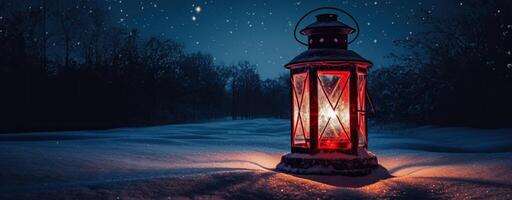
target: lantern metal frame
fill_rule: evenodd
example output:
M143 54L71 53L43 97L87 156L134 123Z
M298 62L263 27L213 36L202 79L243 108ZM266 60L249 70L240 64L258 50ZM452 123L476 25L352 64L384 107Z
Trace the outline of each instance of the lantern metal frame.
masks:
M281 162L276 166L277 170L293 173L306 174L310 173L356 175L365 175L378 166L377 158L368 149L367 116L367 104L372 104L366 89L368 70L373 64L355 52L348 49L348 45L356 39L359 34L359 26L355 18L346 11L333 7L321 7L308 12L300 19L295 27L294 36L298 43L308 46L308 50L300 54L284 66L290 70L291 91L291 132L290 137L291 153L282 156ZM325 9L336 10L349 16L356 23L357 30L337 20L338 15L332 14L317 15L317 21L301 30L301 34L309 36L307 44L299 40L296 34L298 26L305 17L314 12ZM348 35L355 32L358 34L349 42ZM333 125L329 124L334 116L339 124ZM329 125L329 136L324 139L324 134ZM296 141L299 126L302 136ZM307 98L308 106L303 106L304 98ZM343 97L342 107L338 109L339 103ZM300 90L300 100L297 94L296 90ZM303 113L308 115L303 122ZM320 120L327 122L319 125ZM322 77L329 81L323 82ZM349 126L346 131L344 124ZM294 79L299 77L299 83ZM330 92L325 92L327 86ZM310 109L305 112L301 109ZM342 114L344 119L339 119ZM320 131L320 125L324 125ZM304 127L305 122L309 125Z

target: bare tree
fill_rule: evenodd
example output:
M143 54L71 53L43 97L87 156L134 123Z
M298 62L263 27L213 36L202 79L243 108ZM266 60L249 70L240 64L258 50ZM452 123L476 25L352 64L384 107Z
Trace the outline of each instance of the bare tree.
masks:
M70 62L70 58L73 39L75 39L80 26L80 19L79 12L78 8L70 6L65 5L62 1L59 1L58 9L56 10L56 14L58 17L60 28L62 32L64 42L65 62L65 67L68 67Z

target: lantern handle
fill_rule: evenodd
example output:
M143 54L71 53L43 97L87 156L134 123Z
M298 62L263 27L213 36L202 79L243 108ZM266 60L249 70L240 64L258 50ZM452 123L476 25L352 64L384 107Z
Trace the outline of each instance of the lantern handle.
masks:
M305 17L306 17L312 13L321 10L335 10L340 12L346 15L351 18L354 22L356 26L356 30L357 29L355 37L350 41L347 43L349 44L353 43L359 36L360 29L359 25L357 21L351 14L346 11L339 8L333 7L321 7L312 10L303 15L296 24L293 32L295 40L299 43L305 46L308 46L308 44L299 40L299 39L297 36L297 31L298 27Z

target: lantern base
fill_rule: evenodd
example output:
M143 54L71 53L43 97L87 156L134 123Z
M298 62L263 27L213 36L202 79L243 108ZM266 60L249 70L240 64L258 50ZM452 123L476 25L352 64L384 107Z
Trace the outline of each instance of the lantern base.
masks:
M374 169L378 167L377 157L366 149L364 148L358 148L358 156L340 153L333 153L321 152L313 155L301 153L289 153L282 156L281 161L276 167L276 170L288 173L299 174L334 174L350 176L361 176L369 174Z

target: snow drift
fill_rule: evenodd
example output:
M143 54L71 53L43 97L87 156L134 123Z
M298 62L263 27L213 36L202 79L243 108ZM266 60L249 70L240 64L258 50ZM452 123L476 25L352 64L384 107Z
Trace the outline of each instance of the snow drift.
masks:
M386 128L370 127L368 148L378 156L380 167L367 176L357 177L306 175L300 176L280 173L272 170L279 161L281 155L289 151L289 121L270 119L242 120L136 128L126 128L98 131L83 131L6 134L0 135L0 199L59 199L63 198L82 199L139 199L143 198L162 199L172 198L255 199L403 198L477 198L512 199L512 129L487 130L458 128L421 127L417 128Z

